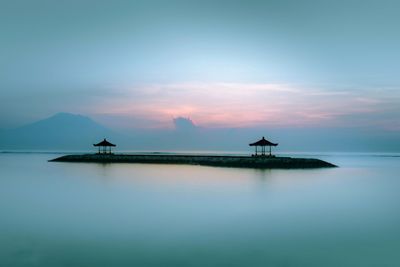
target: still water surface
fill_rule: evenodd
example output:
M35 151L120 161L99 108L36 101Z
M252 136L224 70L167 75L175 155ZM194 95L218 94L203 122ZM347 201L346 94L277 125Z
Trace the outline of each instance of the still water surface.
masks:
M400 157L387 155L329 154L317 156L340 166L340 168L307 170L262 170L174 165L68 163L46 162L59 155L46 154L0 153L0 266L204 266L400 266Z

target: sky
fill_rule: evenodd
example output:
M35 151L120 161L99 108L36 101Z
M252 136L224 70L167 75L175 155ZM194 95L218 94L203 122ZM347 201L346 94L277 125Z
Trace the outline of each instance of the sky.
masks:
M143 128L149 129L173 127L173 119L179 117L190 118L198 127L213 128L248 128L254 127L318 129L366 129L393 134L400 133L400 51L399 18L400 1L354 1L289 1L285 0L267 1L48 1L8 1L0 0L0 128L12 128L62 112L68 112L87 115L110 127L118 129Z

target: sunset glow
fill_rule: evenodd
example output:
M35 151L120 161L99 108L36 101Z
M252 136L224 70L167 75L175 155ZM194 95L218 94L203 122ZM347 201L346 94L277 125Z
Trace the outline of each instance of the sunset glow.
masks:
M266 126L294 126L298 127L313 126L348 126L346 119L352 117L357 118L351 123L361 126L372 126L374 122L364 120L363 117L369 115L376 115L397 109L396 99L400 99L399 93L394 93L390 99L381 94L379 90L364 90L341 91L328 89L287 84L215 83L184 83L180 84L152 85L135 86L120 98L103 99L101 105L102 110L92 109L93 113L102 114L105 106L108 114L119 115L127 118L136 117L152 121L155 125L147 125L147 127L162 127L171 122L171 118L182 116L191 118L198 125L204 127L243 127ZM394 127L390 120L379 121L379 125L387 128Z

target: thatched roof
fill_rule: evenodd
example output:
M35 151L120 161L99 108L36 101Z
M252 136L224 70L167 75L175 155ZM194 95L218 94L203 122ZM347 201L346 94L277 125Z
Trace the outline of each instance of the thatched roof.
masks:
M249 146L277 146L278 144L277 142L276 144L271 142L267 140L263 137L262 138L262 139L256 142L249 144Z
M116 145L109 142L105 139L104 140L100 142L97 144L93 144L93 146L106 146L115 147Z

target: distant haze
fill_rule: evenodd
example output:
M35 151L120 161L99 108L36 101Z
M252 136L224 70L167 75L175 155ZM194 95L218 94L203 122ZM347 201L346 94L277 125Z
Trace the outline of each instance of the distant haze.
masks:
M32 147L33 140L43 139L42 143L36 142L35 149L69 146L61 140L68 140L79 148L105 135L118 139L128 149L210 149L247 150L247 143L264 135L279 143L282 150L344 151L400 151L400 67L399 2L394 0L304 1L127 1L34 1L4 1L0 9L0 134L4 139L0 144L0 148ZM58 115L51 125L67 127L46 137L44 121L37 126L36 122L50 117L61 112L84 115L67 122ZM70 139L75 132L68 124L82 123L86 117L90 119L80 133L83 138Z
M285 152L325 152L329 151L344 152L393 152L400 151L400 140L398 136L365 130L345 129L274 128L250 127L244 128L209 128L196 126L190 119L182 117L173 119L174 127L170 128L124 130L110 129L103 126L90 118L84 116L65 113L59 113L51 117L19 128L0 131L0 150L7 151L15 150L64 151L95 151L93 144L98 142L105 138L112 142L117 144L116 151L220 151L227 151L251 154L254 148L248 146L249 143L256 141L263 136L272 141L279 143L278 147L274 148L274 152L278 153Z

